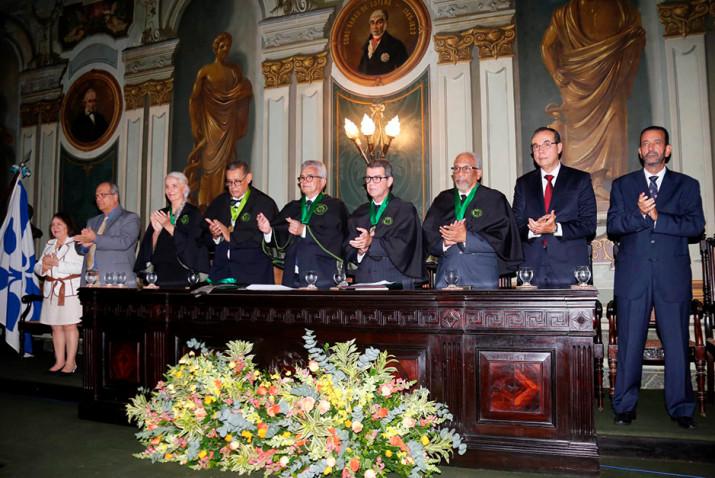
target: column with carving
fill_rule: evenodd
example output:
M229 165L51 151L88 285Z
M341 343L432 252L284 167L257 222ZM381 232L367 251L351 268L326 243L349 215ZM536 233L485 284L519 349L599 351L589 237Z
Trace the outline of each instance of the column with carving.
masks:
M61 80L66 68L66 62L22 72L20 80L21 100L21 131L19 148L19 157L23 159L30 158L28 165L33 174L24 184L28 191L29 200L35 211L34 220L35 224L49 224L56 207L57 172L58 155L59 117L62 100Z
M174 69L173 58L178 42L177 38L125 50L122 55L126 66L124 94L126 107L120 143L118 181L125 184L125 207L138 213L143 217L148 217L151 211L165 206L163 179L168 171L169 132ZM147 135L143 134L145 123L148 128ZM145 136L148 143L145 148L143 143Z
M713 168L708 91L707 62L705 43L705 32L708 16L713 14L707 0L691 0L683 2L658 4L660 19L665 31L664 37L667 77L667 88L670 116L670 141L673 146L673 169L697 178L700 184L706 223L710 225L715 224L715 197L713 189ZM692 257L698 257L696 246L691 251Z
M264 78L263 109L263 159L259 176L261 185L275 200L279 205L294 199L298 193L295 178L299 172L300 163L305 160L325 160L323 125L325 121L324 101L327 58L325 33L328 20L334 8L303 11L299 16L288 14L266 20L260 25L264 62L262 68Z

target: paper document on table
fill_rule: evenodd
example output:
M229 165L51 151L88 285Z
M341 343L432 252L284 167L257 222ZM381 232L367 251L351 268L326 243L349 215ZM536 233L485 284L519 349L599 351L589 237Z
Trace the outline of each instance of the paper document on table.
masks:
M293 290L292 288L283 285L265 284L251 284L246 287L246 290L265 291L280 291Z
M358 283L351 286L350 289L355 290L389 290L390 286L394 283L387 281L383 280L383 281L374 282L370 283Z

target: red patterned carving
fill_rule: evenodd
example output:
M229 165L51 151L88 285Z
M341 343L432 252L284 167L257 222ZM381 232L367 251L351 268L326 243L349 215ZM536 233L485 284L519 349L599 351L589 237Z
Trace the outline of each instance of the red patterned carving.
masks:
M109 341L109 359L108 382L111 384L115 382L123 382L135 384L141 384L141 379L139 372L141 363L140 358L139 343L133 341L129 342L123 341Z

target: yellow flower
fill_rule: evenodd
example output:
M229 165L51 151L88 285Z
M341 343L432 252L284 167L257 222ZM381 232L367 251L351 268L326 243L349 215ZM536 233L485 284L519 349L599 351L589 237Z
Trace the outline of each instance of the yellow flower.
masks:
M233 438L231 434L227 434L225 438L226 443L227 442L231 442L233 439Z
M391 458L393 456L393 452L390 450L386 450L385 452L385 456L389 458Z
M170 453L166 453L164 456L164 459L167 460L171 460L173 457L174 456Z
M215 398L215 397L209 395L204 398L204 403L206 404L210 404L217 400Z
M332 473L332 468L330 467L326 467L323 471L323 475L327 475L326 476Z
M251 432L247 430L245 430L241 432L241 436L243 436L247 441L249 444L252 440L252 436L253 436Z
M198 454L198 456L201 460L202 459L207 456L207 452L205 450L201 450Z
M345 427L350 428L352 424L353 423L349 420L345 420L344 423Z
M429 438L425 435L422 435L421 439L421 443L425 446L429 444L430 442Z
M282 435L283 437L284 438L290 438L291 436L291 432L287 431L285 431L285 433L284 431Z

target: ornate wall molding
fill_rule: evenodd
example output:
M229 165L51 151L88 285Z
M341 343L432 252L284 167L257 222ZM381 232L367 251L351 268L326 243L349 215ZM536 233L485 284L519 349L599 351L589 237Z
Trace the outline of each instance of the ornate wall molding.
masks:
M149 80L161 80L169 78L173 75L174 67L174 54L179 41L178 39L172 39L143 46L127 49L122 52L123 60L126 66L125 73L126 82L132 84L142 84Z
M51 100L42 100L31 103L23 103L21 106L21 119L22 127L27 127L47 123L53 123L58 121L63 97L62 96Z
M282 17L275 17L264 20L260 23L259 28L263 48L267 50L277 49L279 50L291 45L325 41L327 29L326 25L334 9L328 8Z
M488 1L484 0L432 0L432 9L435 13L435 19L448 18L454 18L467 15L489 13L513 8L513 0L492 0Z
M21 72L20 85L21 96L24 102L31 103L41 100L54 100L62 94L61 81L67 67L67 63L64 63Z
M149 80L137 85L126 85L124 88L124 94L126 105L126 110L138 109L144 107L144 98L149 95L149 100L150 106L155 106L170 103L173 90L173 78L169 78L162 80Z
M325 68L327 64L327 52L323 51L314 55L297 55L277 60L267 60L262 63L262 68L265 81L265 88L272 88L289 85L291 82L292 73L295 72L298 83L306 83L318 80L323 80L325 77Z
M315 55L303 56L297 55L293 57L294 61L294 69L298 83L302 83L311 82L317 80L321 80L325 78L325 67L327 64L327 52L322 52Z
M438 63L455 63L465 61L471 61L472 57L471 51L473 46L477 46L480 59L495 58L513 55L513 47L516 36L514 24L491 28L472 28L457 34L435 34L435 48L438 54Z
M689 0L689 1L673 3L662 3L658 5L659 18L665 29L664 37L680 36L685 37L691 34L705 33L707 16L715 14L715 3L712 3L708 0Z
M614 253L614 243L607 238L605 234L596 237L591 241L592 249L592 260L594 264L603 263L614 265L615 258Z

